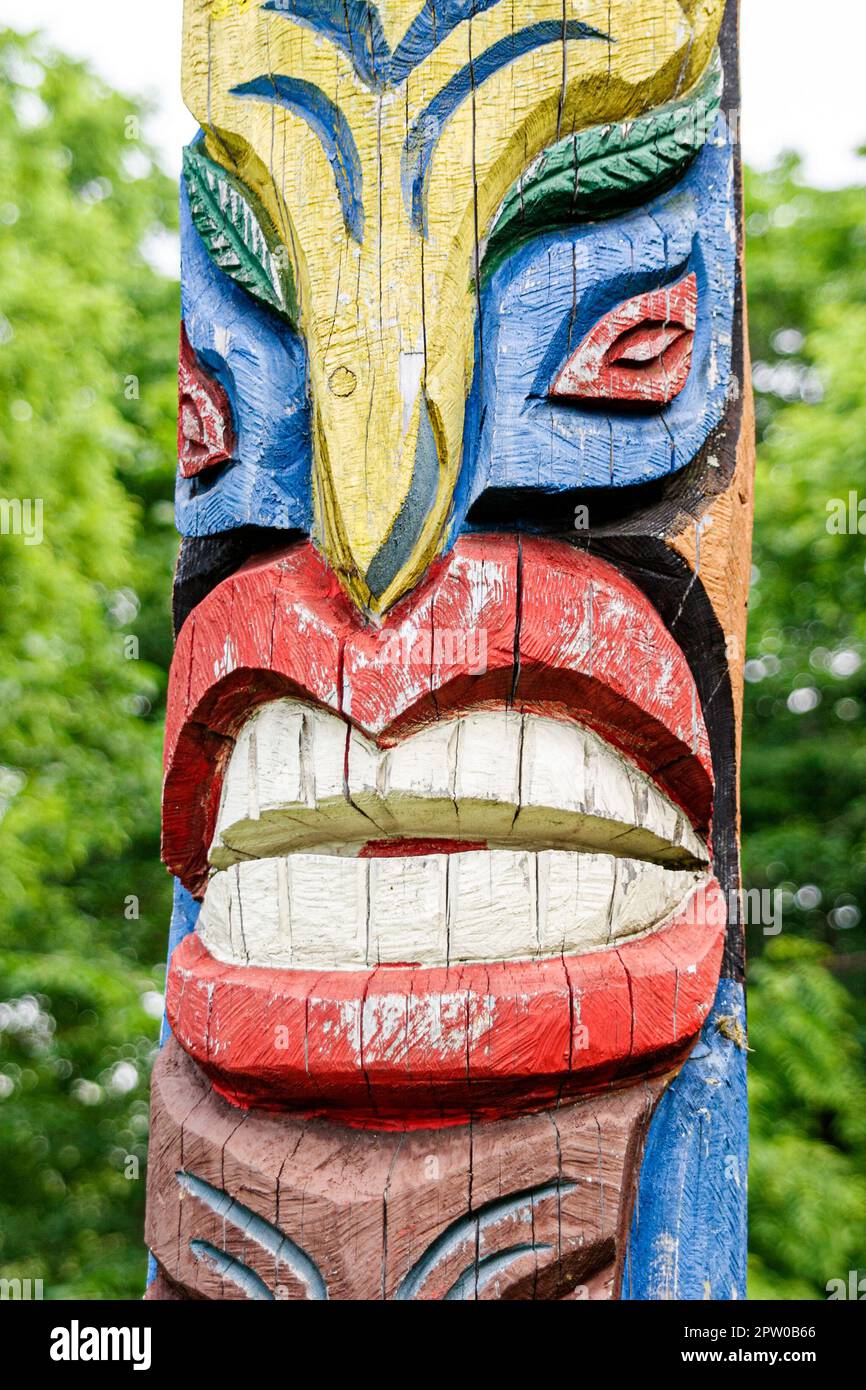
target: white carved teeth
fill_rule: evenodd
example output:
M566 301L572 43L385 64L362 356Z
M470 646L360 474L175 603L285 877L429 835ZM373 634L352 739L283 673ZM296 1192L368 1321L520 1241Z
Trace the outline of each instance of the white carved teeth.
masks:
M212 876L197 927L205 946L218 960L255 966L316 969L357 969L384 964L448 965L463 962L512 961L578 954L619 944L654 930L686 903L706 875L696 870L678 870L611 855L560 851L492 850L386 858L365 858L301 853L240 863Z
M262 706L243 727L228 763L211 860L214 867L197 928L210 952L220 960L281 968L356 969L383 964L449 965L453 963L521 960L598 950L654 931L680 909L706 876L708 853L685 818L649 779L592 732L574 723L508 711L477 710L427 727L382 751L337 716L286 698ZM358 857L370 842L397 838L483 843L489 848L378 857Z
M706 865L708 852L684 816L647 777L594 733L572 722L509 711L476 710L423 728L388 749L380 749L337 716L290 698L264 704L240 731L227 768L210 863L222 870L240 861L314 852L353 856L371 839L416 837L483 842L493 849L590 851L687 870Z

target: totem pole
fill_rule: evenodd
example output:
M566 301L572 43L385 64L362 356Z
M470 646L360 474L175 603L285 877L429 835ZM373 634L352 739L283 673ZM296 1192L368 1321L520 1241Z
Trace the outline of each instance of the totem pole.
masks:
M165 750L164 859L177 881L167 986L167 1035L154 1074L146 1236L154 1258L149 1297L304 1300L735 1298L743 1294L745 1248L745 1045L739 893L737 777L753 463L740 267L736 0L185 0L183 94L202 131L184 153L176 627Z

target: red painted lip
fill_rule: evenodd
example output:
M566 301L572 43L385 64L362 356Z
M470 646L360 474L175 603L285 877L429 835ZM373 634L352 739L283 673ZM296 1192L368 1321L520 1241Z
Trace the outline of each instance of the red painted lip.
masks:
M701 891L700 913L689 909L661 930L620 947L574 957L445 968L382 967L363 971L329 972L227 965L214 959L194 933L183 940L172 955L165 1006L174 1034L225 1097L237 1105L289 1109L377 1129L422 1128L523 1112L671 1069L682 1061L708 1014L716 989L725 933L724 897L715 881Z
M563 542L502 536L462 537L414 595L395 607L380 630L366 624L343 596L334 576L307 542L250 564L215 589L191 614L180 635L171 669L166 733L163 844L165 862L195 895L203 894L224 769L237 733L256 705L285 695L308 700L334 711L384 746L446 713L496 706L576 718L629 757L683 809L700 835L708 836L713 790L709 744L696 689L685 657L646 598L612 566ZM537 1107L677 1065L698 1033L715 995L726 917L715 880L701 902L717 904L704 920L682 917L639 941L581 956L435 969L397 966L332 973L230 965L216 961L194 934L177 946L170 964L166 1009L176 1037L224 1095L237 1104L282 1107L377 1127L436 1125Z
M589 727L630 758L684 811L699 834L708 836L713 790L710 749L697 690L686 659L646 597L611 565L563 542L511 536L462 536L416 592L394 608L380 630L364 623L312 546L305 542L249 564L218 586L192 613L180 633L170 673L166 724L163 838L163 861L196 897L203 894L223 775L237 733L256 705L281 696L295 696L335 711L384 746L443 714L482 705L570 716Z

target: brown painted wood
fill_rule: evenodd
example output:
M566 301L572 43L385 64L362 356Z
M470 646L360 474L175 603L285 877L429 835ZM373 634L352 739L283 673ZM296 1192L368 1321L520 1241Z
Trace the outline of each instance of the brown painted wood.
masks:
M330 1299L381 1301L457 1297L510 1300L607 1299L616 1296L642 1145L649 1118L665 1083L658 1080L576 1104L493 1124L382 1134L274 1113L237 1111L212 1092L195 1065L172 1040L160 1055L154 1074L147 1238L160 1266L160 1283L150 1297L242 1299L249 1293L195 1254L193 1243L203 1241L245 1265L275 1299L310 1299L310 1289L285 1261L220 1209L231 1199L255 1213L317 1263ZM210 1203L182 1187L178 1174L201 1179L222 1195ZM500 1269L494 1263L500 1253L532 1243ZM429 1259L436 1241L444 1241L439 1259ZM417 1272L426 1254L430 1270ZM512 1202L499 1216L496 1204Z

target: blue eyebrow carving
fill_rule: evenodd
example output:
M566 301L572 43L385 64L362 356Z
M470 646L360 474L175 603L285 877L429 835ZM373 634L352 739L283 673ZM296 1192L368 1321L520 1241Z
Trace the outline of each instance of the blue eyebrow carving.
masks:
M259 100L282 106L300 116L317 135L332 167L347 233L359 244L364 240L364 212L362 198L362 169L357 147L346 117L337 105L316 85L301 79L275 74L265 74L230 89L230 96Z
M393 85L398 85L463 21L482 13L499 4L502 0L427 0L424 6L394 50L390 64L390 79Z
M398 85L462 22L499 4L502 0L425 0L425 4L393 51L389 47L377 6L367 0L267 0L263 9L311 29L320 34L349 56L358 77L369 87L379 90Z
M565 40L594 39L611 42L609 36L581 22L552 20L539 22L502 38L455 74L416 118L406 138L403 157L403 183L404 199L414 227L426 237L426 190L431 160L439 139L448 120L474 88L515 60L540 47Z
M376 5L362 0L269 0L261 8L319 33L348 55L357 74L365 84L373 88L380 88L386 85L391 52Z

